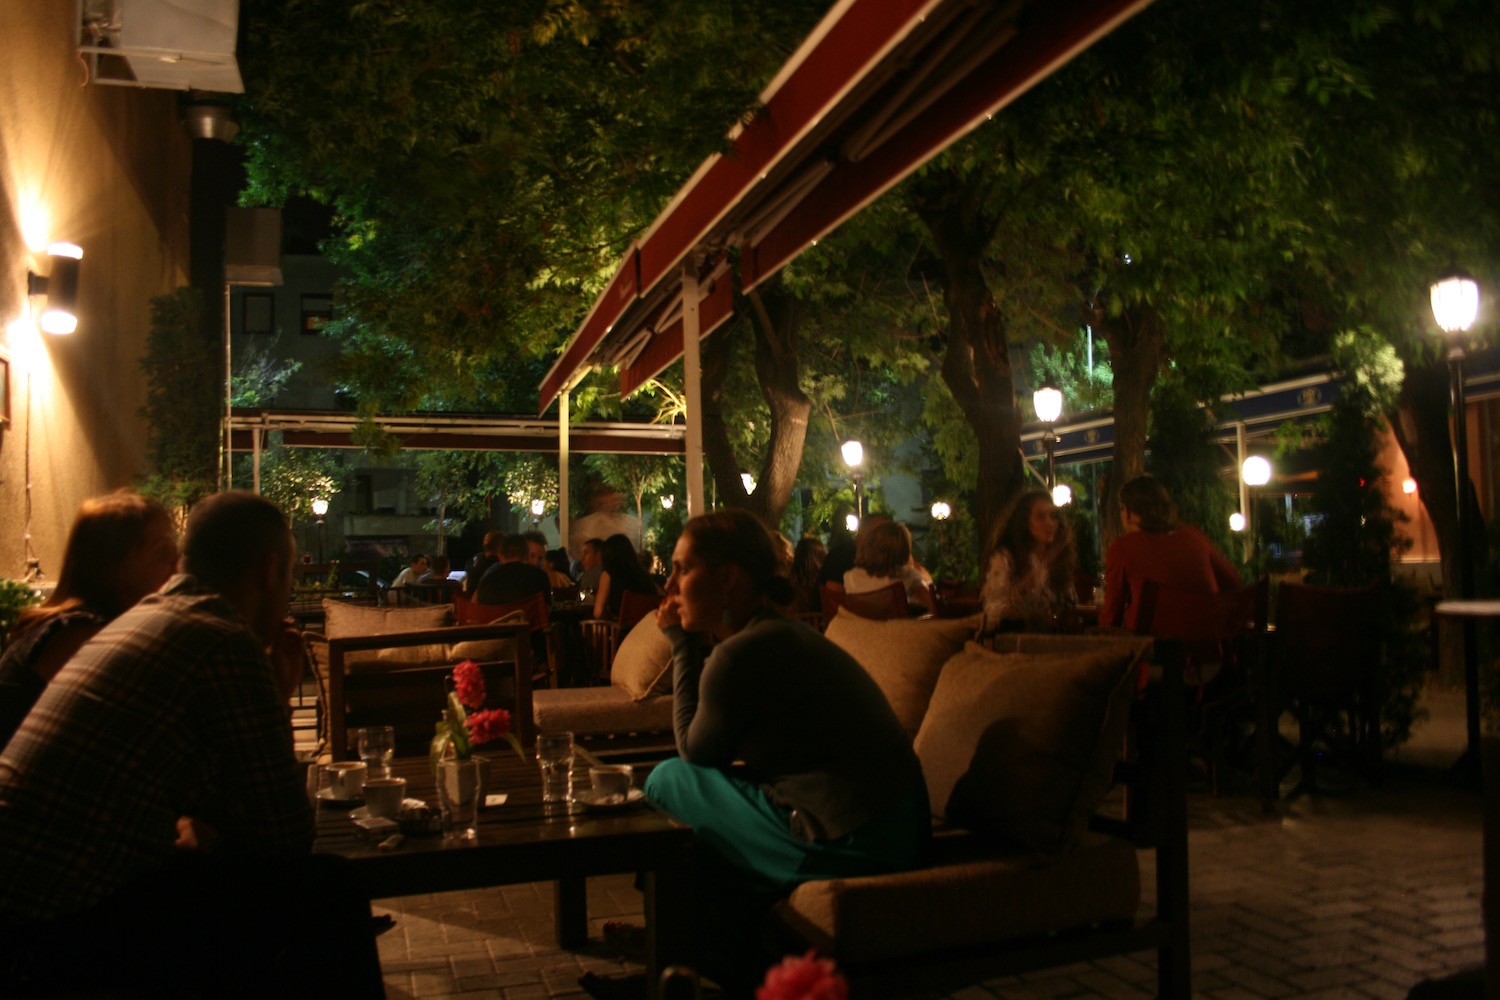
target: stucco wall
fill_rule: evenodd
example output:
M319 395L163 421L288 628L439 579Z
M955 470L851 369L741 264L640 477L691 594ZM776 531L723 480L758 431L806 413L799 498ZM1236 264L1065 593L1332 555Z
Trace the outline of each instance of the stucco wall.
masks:
M149 326L149 299L187 282L190 142L178 121L176 93L88 84L85 66L73 51L73 4L18 0L0 5L0 36L6 39L7 58L0 60L0 261L0 345L10 356L11 423L0 432L0 577L19 577L25 572L28 519L32 547L46 576L55 580L69 523L82 499L135 482L145 469L145 428L137 413L145 397L139 365ZM27 269L46 273L45 245L60 239L83 247L76 333L64 337L38 333L25 290Z

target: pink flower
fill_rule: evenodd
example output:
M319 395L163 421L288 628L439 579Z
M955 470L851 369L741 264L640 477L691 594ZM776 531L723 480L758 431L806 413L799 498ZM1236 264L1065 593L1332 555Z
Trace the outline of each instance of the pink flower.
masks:
M466 717L470 741L477 746L507 737L510 732L510 713L503 709L495 709L474 712Z
M468 709L479 709L485 702L487 694L481 669L477 663L471 660L464 660L453 667L453 676L455 687L460 703Z
M812 949L803 956L790 956L769 970L762 986L757 989L756 1000L848 1000L848 984L831 959L818 958Z

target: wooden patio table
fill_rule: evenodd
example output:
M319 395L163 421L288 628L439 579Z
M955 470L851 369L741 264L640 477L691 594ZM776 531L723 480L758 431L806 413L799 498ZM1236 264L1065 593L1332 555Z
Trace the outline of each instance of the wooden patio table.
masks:
M485 794L505 793L504 804L481 809L477 840L466 844L446 842L440 834L405 837L397 848L381 851L378 837L364 838L349 817L350 809L319 802L314 851L339 854L353 861L374 899L544 881L555 882L555 930L559 946L569 949L583 946L588 940L586 881L587 876L638 872L642 874L647 943L646 975L654 997L663 969L692 963L692 830L671 816L645 803L611 810L592 809L576 802L543 803L539 765L507 751L490 755ZM436 784L427 758L397 758L392 774L408 779L407 796L437 804ZM587 789L593 756L580 749L574 760L574 788Z

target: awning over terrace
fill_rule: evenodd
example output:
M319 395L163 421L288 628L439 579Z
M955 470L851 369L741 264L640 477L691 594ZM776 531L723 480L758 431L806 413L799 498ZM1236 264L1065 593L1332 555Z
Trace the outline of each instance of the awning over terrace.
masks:
M380 427L400 439L404 449L420 449L533 452L555 454L559 451L558 423L555 419L439 414L420 414L408 416L380 416L373 419ZM235 409L230 419L232 449L236 451L257 451L264 447L266 432L281 432L285 446L316 448L359 448L352 437L362 418L346 412ZM683 455L685 427L677 425L590 421L573 425L568 433L574 450L587 453Z
M618 366L623 393L632 391L675 360L684 356L688 409L689 512L702 510L702 472L696 343L731 316L735 278L743 289L752 289L825 234L1150 2L1136 0L840 0L761 95L762 110L730 135L731 151L708 159L621 261L613 278L540 386L540 413L560 397L565 415L568 390L594 366Z

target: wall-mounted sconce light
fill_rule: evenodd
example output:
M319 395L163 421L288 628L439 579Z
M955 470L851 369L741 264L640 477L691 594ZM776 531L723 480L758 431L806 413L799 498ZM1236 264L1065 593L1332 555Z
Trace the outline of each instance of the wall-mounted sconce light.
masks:
M76 307L82 250L76 245L68 243L53 243L46 248L51 265L49 275L44 277L28 270L28 296L44 296L47 301L37 323L44 332L55 334L71 334L77 327Z

